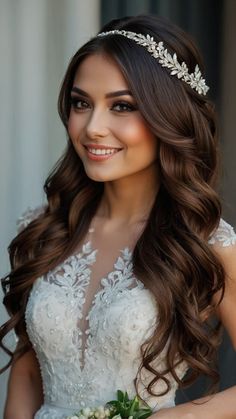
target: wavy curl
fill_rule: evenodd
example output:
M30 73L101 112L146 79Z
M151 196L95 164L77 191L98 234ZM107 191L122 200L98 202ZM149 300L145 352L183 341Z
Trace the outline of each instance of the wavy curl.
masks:
M181 387L192 383L201 373L212 378L212 389L218 380L218 373L214 362L219 341L219 327L212 324L210 315L213 311L212 297L218 291L224 292L224 269L206 240L218 226L221 214L221 205L215 188L218 170L218 150L216 120L213 105L194 91L185 83L170 75L145 49L141 48L132 41L119 36L110 36L101 38L93 38L78 51L71 60L61 88L58 104L59 113L66 130L70 109L70 92L78 65L88 56L95 53L107 54L114 59L126 79L143 117L158 141L157 167L161 185L144 230L137 242L133 254L134 273L155 296L158 309L157 327L149 340L142 345L142 362L135 381L136 387L142 368L149 370L154 377L147 387L148 392L154 396L153 386L160 380L164 380L166 387L164 394L170 389L170 383L166 375L169 371ZM0 331L1 347L12 357L4 370L11 364L13 358L21 356L30 346L26 333L24 315L29 293L35 280L69 256L82 240L97 209L103 193L103 183L95 182L87 177L81 161L68 138L66 151L48 178L44 187L48 202L44 212L17 236L9 246L11 271L2 281L5 296L3 301L11 317L2 327ZM181 30L163 19L147 15L113 21L103 27L102 31L113 29L123 29L151 35L157 41L163 40L169 51L177 54L179 61L184 61L192 72L197 62L203 72L201 57L191 39ZM3 338L13 327L22 340L22 345L13 353L4 345ZM166 368L162 372L155 368L155 358L167 347ZM181 361L187 361L191 373L181 380L174 370Z

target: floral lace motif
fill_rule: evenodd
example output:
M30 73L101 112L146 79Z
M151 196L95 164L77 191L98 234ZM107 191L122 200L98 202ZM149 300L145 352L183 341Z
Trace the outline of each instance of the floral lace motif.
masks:
M25 314L28 334L32 342L40 364L44 390L45 404L61 409L72 407L77 410L85 405L95 406L115 397L117 388L127 389L131 395L135 393L133 382L140 362L140 356L139 349L154 325L157 314L154 298L141 282L135 279L132 272L131 254L128 249L123 249L114 266L114 271L101 280L101 289L96 293L88 316L89 328L85 330L87 337L87 342L82 361L81 344L81 331L79 325L82 314L85 288L89 283L90 271L89 267L95 260L96 251L92 250L89 242L83 246L81 253L71 256L55 269L43 277L37 279L32 289ZM42 407L40 415L47 417ZM174 386L172 398L174 400ZM163 397L162 403L166 402Z
M208 242L210 244L219 244L224 247L230 246L236 244L236 234L232 226L225 221L226 220L221 219L218 227L214 234L211 237Z
M90 242L84 244L80 253L71 256L53 270L35 281L30 294L25 315L27 330L40 364L44 393L44 404L36 414L35 419L62 419L85 406L97 406L115 398L117 389L127 390L131 397L135 395L134 379L141 361L140 347L152 333L157 317L157 309L154 297L133 274L132 255L128 248L122 250L114 266L114 270L101 280L99 289L95 295L87 316L88 328L82 331L81 324L83 317L82 309L85 302L85 293L90 282L91 266L96 260L97 250L92 249ZM146 369L142 374L142 381L139 385L139 392L154 410L175 405L174 401L177 384L172 376L168 376L172 389L165 395L157 398L146 394L145 385L154 377ZM235 234L228 224L222 221L219 228L209 240L210 245L217 242L224 246L235 244ZM154 365L162 370L165 366L165 349ZM187 370L187 364L181 363L175 371L181 379ZM156 384L155 392L161 392L164 388L164 382ZM87 345L82 347L83 338Z
M17 231L20 232L26 227L27 227L29 223L35 219L44 212L44 206L40 206L38 207L33 209L29 207L28 208L18 219L17 222Z
M51 406L44 404L36 414L34 417L34 419L67 419L68 416L76 412L72 409L64 409Z

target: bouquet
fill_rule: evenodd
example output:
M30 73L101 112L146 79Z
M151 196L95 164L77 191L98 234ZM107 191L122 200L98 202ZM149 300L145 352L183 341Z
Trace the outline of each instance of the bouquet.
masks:
M108 401L105 406L101 406L94 408L87 407L82 409L77 413L71 416L67 417L67 419L145 419L149 417L152 413L151 408L140 404L140 402L137 396L134 399L130 400L126 391L124 394L121 390L117 390L117 400Z

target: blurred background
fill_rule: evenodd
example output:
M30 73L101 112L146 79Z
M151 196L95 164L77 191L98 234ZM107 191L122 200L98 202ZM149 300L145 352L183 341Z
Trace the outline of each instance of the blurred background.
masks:
M101 25L114 18L145 13L152 13L166 17L186 30L195 38L204 56L206 67L206 79L210 89L210 96L216 105L220 122L222 158L221 192L224 208L224 218L236 227L236 184L235 180L236 136L236 0L67 0L0 0L0 146L0 203L0 276L4 275L9 269L7 253L7 246L16 233L16 220L26 208L40 205L44 200L42 185L49 171L64 150L66 134L57 114L57 97L61 82L70 58L84 42L96 34ZM236 358L226 335L220 351L221 389L236 383ZM178 394L177 401L198 396L201 392L205 380L201 380L185 394ZM8 372L0 376L0 417L2 417ZM0 302L0 323L4 322L7 318L3 305ZM0 352L0 366L6 362L6 357ZM14 345L13 336L8 336L9 345ZM0 301L3 293L0 289Z

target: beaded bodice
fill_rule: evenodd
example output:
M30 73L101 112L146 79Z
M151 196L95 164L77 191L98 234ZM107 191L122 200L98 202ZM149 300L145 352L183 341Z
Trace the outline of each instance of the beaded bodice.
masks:
M85 314L86 292L90 284L91 268L96 260L98 249L93 249L90 242L86 242L78 253L72 255L54 269L35 281L30 294L25 315L28 335L32 343L39 361L43 383L44 403L34 418L38 419L62 419L85 406L97 406L115 398L117 389L126 390L131 397L135 395L134 379L140 364L140 347L152 332L157 318L157 309L154 297L133 274L131 252L127 247L120 251L112 271L100 281L100 285L93 297L92 304ZM171 389L166 395L159 397L151 397L144 388L152 379L151 373L143 370L141 383L139 381L139 391L142 396L154 410L165 407L173 406L177 387L176 381L170 375ZM210 244L218 243L223 246L236 245L236 235L230 225L221 219L220 227L209 240ZM165 364L165 349L154 365L162 370ZM178 366L176 373L181 379L187 370L187 365L183 363ZM19 223L24 227L33 215L28 213ZM156 392L166 389L164 383L158 383Z

